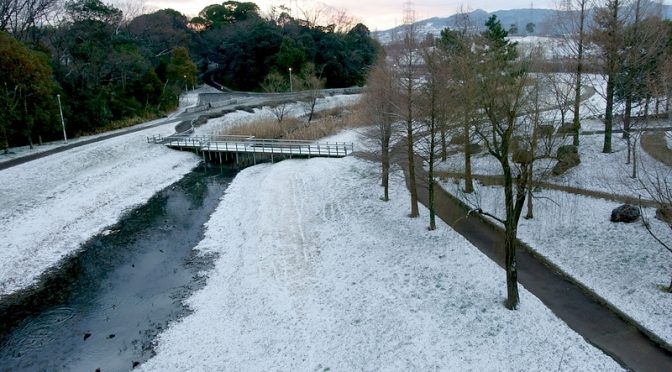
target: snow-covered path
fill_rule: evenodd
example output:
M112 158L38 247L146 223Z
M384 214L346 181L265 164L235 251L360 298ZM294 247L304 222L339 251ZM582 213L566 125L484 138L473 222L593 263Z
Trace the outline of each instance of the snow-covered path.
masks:
M0 171L0 200L2 213L0 217L0 262L4 264L0 272L0 297L31 285L41 273L57 264L60 259L76 251L80 245L118 220L123 213L133 207L146 201L158 191L178 180L196 166L199 160L194 154L174 151L161 146L146 144L146 136L156 134L167 135L173 133L174 123L124 135L100 142L79 147Z
M261 165L244 170L236 177L207 225L206 236L197 249L220 254L214 270L210 272L207 285L187 302L196 312L175 324L159 337L157 355L142 366L146 370L549 370L618 370L618 365L569 329L535 298L523 289L521 311L507 311L502 304L505 290L504 275L500 268L443 223L433 233L425 229L426 218L407 219L408 196L400 171L393 176L392 201L385 203L379 200L380 191L377 166L354 158L334 159L289 160L273 165Z

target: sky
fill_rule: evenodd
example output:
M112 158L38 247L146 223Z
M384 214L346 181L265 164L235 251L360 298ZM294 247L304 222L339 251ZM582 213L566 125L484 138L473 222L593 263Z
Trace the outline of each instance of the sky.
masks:
M316 6L323 5L341 10L346 10L349 15L357 18L358 22L364 23L371 31L390 29L401 24L403 17L404 0L330 0L318 1L296 0L256 0L255 2L263 13L268 12L272 6L287 5L294 9L309 9ZM467 10L482 9L488 11L507 9L530 8L554 8L557 0L507 0L504 6L500 0L479 0L475 1L461 0L414 0L413 5L416 20L420 20L433 17L446 17L455 13L461 6ZM194 16L208 5L225 2L216 0L145 0L148 6L159 9L170 8L177 10L188 16Z

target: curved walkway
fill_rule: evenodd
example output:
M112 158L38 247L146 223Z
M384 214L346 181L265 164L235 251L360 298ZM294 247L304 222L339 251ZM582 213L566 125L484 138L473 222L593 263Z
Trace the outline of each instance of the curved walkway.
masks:
M641 137L641 145L642 149L655 159L672 168L672 150L668 148L666 138L659 132L644 132Z
M537 181L536 184L542 188L560 191L568 193L614 201L636 205L640 204L645 207L659 207L658 203L652 200L644 199L640 199L635 197L604 192L557 184L544 181ZM486 185L503 185L503 176L489 175L472 175L472 178L481 182ZM439 172L435 172L436 177L441 177L456 178L460 179L464 178L464 173L454 172Z
M162 120L158 123L147 126L138 126L108 134L80 141L62 145L49 150L18 157L11 160L0 162L0 170L6 169L54 154L82 146L102 141L119 136L144 130L167 124L183 121L183 119L173 118L169 118L166 120Z
M672 371L672 353L667 345L663 346L661 341L654 341L655 336L645 333L623 314L611 308L598 296L565 275L550 262L534 254L529 247L520 242L517 256L519 282L539 299L571 328L593 345L597 347L620 363L626 368L637 371ZM503 230L478 215L466 218L467 207L443 189L437 186L435 193L435 207L437 215L457 232L462 235L486 255L502 267L504 261ZM427 181L428 177L420 159L416 158L416 174L419 201L424 205L428 205ZM404 151L396 151L392 159L403 168L408 184L408 161L399 153ZM361 154L360 156L372 159L370 155Z

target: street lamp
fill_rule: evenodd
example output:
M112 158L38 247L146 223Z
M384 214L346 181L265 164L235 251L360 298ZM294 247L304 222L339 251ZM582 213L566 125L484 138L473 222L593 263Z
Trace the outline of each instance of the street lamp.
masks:
M64 120L62 109L61 101L60 98L60 94L57 94L57 98L59 106L59 109L62 125L64 139L64 143L67 144L68 143Z
M188 76L184 75L183 76L185 83L185 93L188 92L188 86L187 77Z
M293 92L292 79L292 69L293 68L289 67L289 76L290 88L290 92Z

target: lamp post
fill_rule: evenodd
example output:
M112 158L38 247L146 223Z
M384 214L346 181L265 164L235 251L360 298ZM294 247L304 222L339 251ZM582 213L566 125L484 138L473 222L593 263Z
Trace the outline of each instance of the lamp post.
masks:
M185 93L188 92L188 86L187 77L188 76L184 75L183 76L185 83Z
M64 139L64 143L67 144L68 143L64 120L62 109L61 101L60 98L60 94L57 94L57 98L59 106L59 109L62 125Z
M290 92L293 92L292 79L292 69L293 68L289 67L289 76L290 88Z

